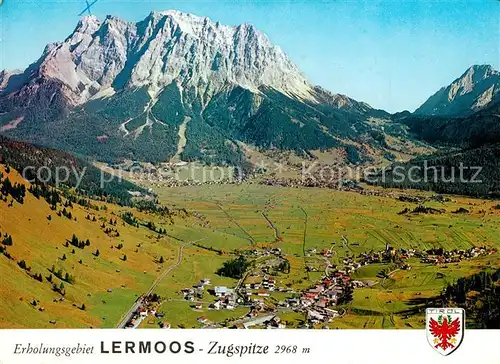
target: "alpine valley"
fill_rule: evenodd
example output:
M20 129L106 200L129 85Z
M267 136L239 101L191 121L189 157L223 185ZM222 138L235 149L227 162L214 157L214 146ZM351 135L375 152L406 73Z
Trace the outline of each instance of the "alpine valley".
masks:
M425 307L463 307L467 312L467 327L500 329L500 73L488 65L471 65L461 76L434 94L414 112L404 111L393 114L311 83L283 51L252 25L227 26L207 18L172 10L152 13L137 24L109 16L102 20L94 16L83 17L66 40L47 45L40 58L24 70L5 70L0 73L0 275L0 328L106 327L153 328L423 328ZM163 167L201 167L234 177L234 165L244 171L240 179L211 178L210 183L195 183L191 175L180 181L160 173ZM343 167L354 167L374 172L357 180ZM427 165L442 173L441 179L425 178ZM460 180L449 177L464 165L469 167ZM325 182L321 177L325 169L339 174ZM149 173L147 179L132 171L135 166ZM67 171L63 184L58 183L61 171ZM397 170L407 176L399 180Z

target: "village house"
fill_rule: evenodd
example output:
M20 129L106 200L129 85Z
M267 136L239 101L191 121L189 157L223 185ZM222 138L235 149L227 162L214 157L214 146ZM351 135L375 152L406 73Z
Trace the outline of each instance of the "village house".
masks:
M279 248L273 248L271 251L272 254L277 255L281 255L281 249Z
M310 306L314 303L314 300L309 298L301 298L300 303L301 306L305 308L306 308Z
M316 308L326 308L327 306L327 300L324 298L322 298L316 302L315 307Z
M282 329L286 328L286 323L282 321L281 320L277 315L270 320L266 322L265 323L266 329Z
M300 305L300 300L297 298L291 298L287 300L287 303L292 307L296 307Z
M224 297L229 294L230 294L230 290L227 287L223 286L216 286L214 292L216 297Z
M327 308L325 308L325 312L326 312L332 317L330 318L335 318L340 316L338 311Z
M314 310L309 310L307 311L308 319L309 320L313 322L321 322L325 320L325 316Z
M356 287L360 288L365 286L365 285L362 281L354 280L351 282L354 287Z
M321 253L321 255L323 255L325 257L331 257L332 255L331 251L329 250L331 249L323 249Z
M222 308L222 304L221 301L217 301L215 302L209 306L209 310L210 309L220 310Z
M337 304L336 303L338 299L338 294L337 292L332 290L325 293L324 297L331 301L332 301L333 304Z

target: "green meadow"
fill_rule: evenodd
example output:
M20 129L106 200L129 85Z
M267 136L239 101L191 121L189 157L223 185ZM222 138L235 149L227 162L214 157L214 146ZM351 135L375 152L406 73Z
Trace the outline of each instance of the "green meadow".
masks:
M215 185L194 187L164 188L157 191L161 201L196 212L209 222L207 229L214 234L201 243L228 253L237 249L249 249L254 246L280 247L291 263L291 273L278 277L280 284L292 283L296 290L305 288L321 278L322 271L306 273L305 266L322 266L323 258L314 254L307 256L309 249L331 249L335 252L329 261L337 265L344 257L383 249L387 243L396 248L416 248L420 250L442 247L447 250L468 248L483 245L500 248L500 211L493 208L498 202L450 196L450 202L425 201L424 206L446 210L441 214L397 214L406 208L413 209L418 204L400 201L394 197L368 196L353 192L343 192L318 188L302 189L243 184L239 185ZM500 255L496 254L445 266L423 264L417 259L410 259L411 271L395 271L386 279L377 278L377 274L387 266L383 264L366 265L354 273L353 279L373 281L373 287L356 288L353 301L341 310L344 315L328 325L332 328L411 328L423 326L423 313L418 310L421 300L436 297L447 284L460 277L472 274L487 266L499 266ZM175 291L198 283L200 278L209 277L216 284L232 286L236 284L213 274L226 258L210 251L190 248L182 263L172 275L165 278L157 290L160 295L166 294L172 298L183 298ZM186 315L187 302L165 302L161 309L167 313L166 321L174 323L178 314ZM221 320L227 319L227 312L204 311L192 315L186 326L193 327L199 315L220 315ZM301 323L304 315L291 312L284 314L293 327ZM427 198L431 193L406 191ZM273 228L263 215L271 221L280 237L276 240ZM453 213L461 207L470 211L466 214ZM206 301L213 301L213 297L206 295Z

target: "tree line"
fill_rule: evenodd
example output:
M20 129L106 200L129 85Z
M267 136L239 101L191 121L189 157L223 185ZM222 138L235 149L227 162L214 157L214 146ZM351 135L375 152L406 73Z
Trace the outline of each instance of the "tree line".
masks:
M465 309L467 313L467 317L473 321L473 327L487 329L500 329L500 269L495 270L485 270L471 276L460 278L454 283L449 285L444 289L443 296L445 300Z
M218 269L217 274L222 276L229 277L235 279L241 279L248 268L250 264L243 255L238 257L238 258L224 262L222 267Z

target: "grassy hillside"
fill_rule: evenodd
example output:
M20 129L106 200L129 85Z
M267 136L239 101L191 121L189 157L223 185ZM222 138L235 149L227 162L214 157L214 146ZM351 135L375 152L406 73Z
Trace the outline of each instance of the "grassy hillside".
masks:
M202 232L191 227L193 220L185 211L172 208L167 212L153 213L92 200L86 208L75 203L71 204L60 194L61 201L54 210L43 197L37 198L30 192L30 184L24 181L16 170L0 165L3 187L7 177L13 186L25 185L26 191L22 204L15 200L11 194L2 192L0 204L0 231L3 237L11 237L12 245L0 244L3 252L0 256L0 273L4 278L0 281L1 309L0 327L113 327L139 296L145 293L157 277L177 260L180 246L192 240L204 238L213 245L221 235L210 231ZM140 222L138 227L130 225L121 217L128 210ZM81 241L89 240L90 245L79 248L69 244L74 234ZM156 233L147 227L147 222L154 222L157 229ZM54 290L53 285L59 290L61 282L64 286L64 295ZM158 228L165 229L166 233L158 234ZM62 272L61 279L57 277L58 270ZM159 263L159 257L163 257L163 263ZM35 278L41 276L41 282Z
M109 173L103 172L94 166L84 158L76 157L68 153L54 149L38 147L27 143L10 139L0 136L0 162L13 167L27 179L34 182L52 185L58 184L71 188L78 187L79 193L89 196L97 197L122 204L130 204L131 196L129 192L136 191L144 192L143 189L124 179L112 178ZM103 179L106 183L100 183Z
M90 327L113 326L121 315L146 288L157 274L155 260L160 253L169 261L175 258L177 241L164 237L158 240L148 237L149 233L141 229L133 228L123 223L119 217L120 211L115 205L93 202L97 210L75 205L65 208L72 213L72 219L57 214L65 207L59 204L55 212L43 198L38 199L28 192L22 204L15 201L11 203L11 197L0 203L0 232L12 236L13 245L5 247L12 260L0 255L0 270L3 277L1 284L2 299L0 303L2 313L0 327L52 327L49 321L56 320L55 327ZM53 290L46 277L51 276L52 265L75 278L73 283L64 282L52 274L52 281L59 286L63 282L65 289L64 302L56 302L63 296ZM82 249L64 245L74 234L81 240L90 239L90 245ZM18 173L11 168L8 174L1 165L0 172L14 182L24 183ZM112 237L104 232L108 228L118 229L120 237ZM36 281L28 274L42 274L43 282ZM18 264L23 259L31 272L21 269ZM108 224L111 219L117 220L116 226ZM120 259L125 253L128 258L126 262ZM96 221L86 219L87 215L95 217ZM135 253L137 243L142 244L140 249ZM93 255L97 249L101 252L98 257ZM85 312L79 308L83 303L86 307ZM121 243L124 247L120 250L115 247ZM34 300L38 302L36 306L32 304Z

